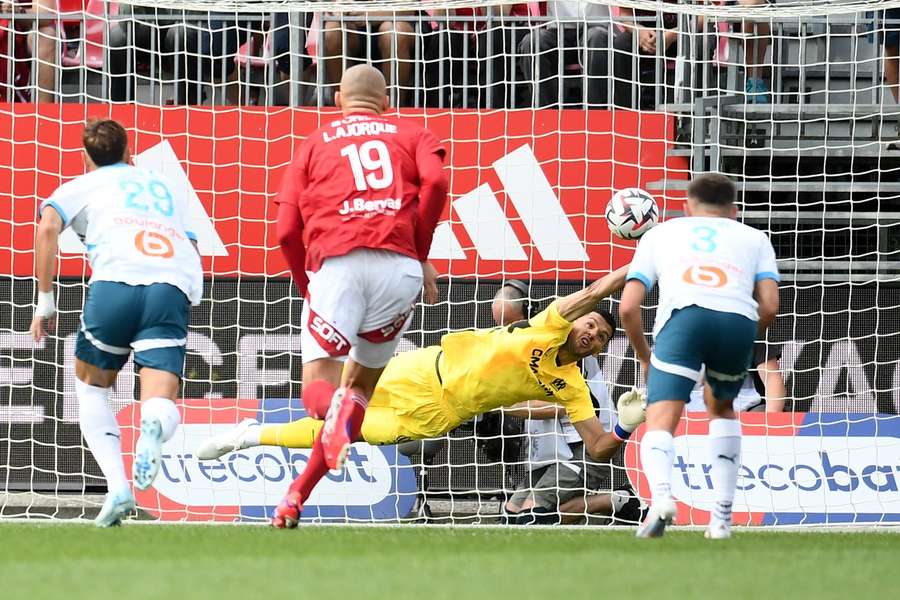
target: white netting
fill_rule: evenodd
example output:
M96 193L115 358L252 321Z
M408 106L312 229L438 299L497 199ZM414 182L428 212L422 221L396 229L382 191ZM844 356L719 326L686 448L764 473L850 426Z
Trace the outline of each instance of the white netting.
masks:
M662 0L586 0L586 4L604 5L642 10L664 10L671 13L725 17L798 17L849 14L867 11L900 7L900 0L775 0L771 2L743 3L719 2L704 0L682 0L673 4ZM446 10L508 6L514 3L502 0L361 0L357 1L275 0L252 2L236 0L162 0L152 5L161 8L225 12L296 11L307 10L362 13L386 11ZM145 0L124 0L121 4L148 6Z
M528 284L534 310L629 260L634 244L611 239L602 213L612 191L637 185L655 194L665 219L681 215L686 182L693 173L718 170L734 178L741 196L741 219L771 234L783 275L781 315L769 335L765 358L777 358L785 391L775 376L744 392L747 405L784 406L785 413L749 413L739 503L743 522L890 522L900 513L895 487L900 389L900 209L900 111L895 100L898 63L887 59L900 42L900 0L878 2L672 3L665 2L523 3L508 11L495 2L108 2L77 2L0 14L0 198L0 467L0 515L92 515L105 484L78 431L72 357L88 272L76 239L62 240L59 335L35 350L26 334L33 304L33 244L35 207L61 182L82 172L80 129L87 116L113 116L128 127L136 163L163 170L188 189L208 276L203 305L192 314L184 388L186 423L168 451L157 492L138 497L145 514L170 519L259 519L278 500L306 454L282 449L248 450L204 466L191 456L199 440L248 416L279 424L300 415L300 299L292 287L275 236L273 199L296 144L333 114L333 88L347 64L369 60L384 70L400 113L427 126L446 144L453 208L437 231L432 256L445 278L439 306L418 308L403 349L437 344L445 331L494 326L490 302L504 280L519 279ZM559 487L575 519L608 523L610 489L630 484L646 495L634 441L607 466L583 465L571 431L552 419L530 424L525 436L517 416L499 424L495 415L421 444L357 449L345 474L330 476L309 515L351 520L435 518L492 521L515 488ZM592 374L600 417L608 429L616 418L610 401L634 382L636 362L620 330ZM675 482L692 522L703 523L709 496L701 436L681 435ZM127 447L133 440L135 379L127 366L114 393ZM561 464L555 471L529 460L528 442ZM705 432L705 420L696 414L687 419L688 434ZM653 44L632 31L635 22L653 32ZM556 502L557 493L537 493L538 502Z

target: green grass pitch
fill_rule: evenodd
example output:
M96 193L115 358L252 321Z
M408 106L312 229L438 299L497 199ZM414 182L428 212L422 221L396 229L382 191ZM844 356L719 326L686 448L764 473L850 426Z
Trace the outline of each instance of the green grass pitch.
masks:
M467 600L472 598L565 600L585 598L697 598L773 600L779 598L887 598L896 594L897 561L900 556L900 536L895 533L740 532L727 542L709 542L698 531L672 531L663 540L635 540L631 531L593 529L572 530L417 527L304 527L294 531L276 531L261 527L176 525L158 526L133 525L102 531L87 524L0 524L0 597L7 599L196 599L237 600L410 598Z

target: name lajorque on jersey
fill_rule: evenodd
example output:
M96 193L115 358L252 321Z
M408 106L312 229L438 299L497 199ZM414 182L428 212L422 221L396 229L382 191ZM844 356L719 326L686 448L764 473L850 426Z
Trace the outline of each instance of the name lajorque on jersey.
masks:
M355 116L351 115L341 120L334 121L329 124L335 130L331 134L327 130L322 132L323 140L326 143L348 137L375 136L386 134L394 134L398 133L398 127L394 124L372 119L364 116Z

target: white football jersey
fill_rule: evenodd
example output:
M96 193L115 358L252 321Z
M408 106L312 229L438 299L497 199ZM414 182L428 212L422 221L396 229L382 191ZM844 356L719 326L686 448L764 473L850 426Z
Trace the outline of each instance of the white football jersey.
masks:
M529 469L532 470L552 463L572 461L573 453L563 433L562 423L560 419L526 419L525 424L525 431L528 437L529 445Z
M52 206L59 214L65 227L71 227L86 246L92 271L91 281L110 281L136 285L168 283L181 289L193 304L199 304L202 294L203 276L200 258L192 243L196 237L185 225L188 207L187 198L169 180L157 173L122 163L96 169L60 186L40 207Z
M592 398L595 402L599 420L607 432L612 432L617 422L617 413L615 405L610 397L607 383L604 374L601 369L599 359L595 356L588 356L581 360L581 371L590 391Z
M641 280L649 291L658 280L659 284L659 301L654 329L654 335L659 332L675 310L693 305L717 311L740 314L754 321L758 321L758 306L754 296L755 282L767 278L779 280L774 250L767 236L762 232L732 219L711 217L682 217L662 223L649 231L642 237L626 278Z

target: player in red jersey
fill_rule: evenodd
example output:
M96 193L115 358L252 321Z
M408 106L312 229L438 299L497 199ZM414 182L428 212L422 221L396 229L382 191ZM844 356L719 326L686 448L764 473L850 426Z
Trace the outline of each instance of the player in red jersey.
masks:
M313 132L302 144L285 176L278 199L278 237L296 284L305 296L302 319L303 400L309 415L326 420L306 467L276 510L271 525L281 528L296 526L304 501L328 470L342 467L351 441L358 438L366 408L377 381L411 319L414 305L424 282L426 302L437 301L436 273L427 260L435 228L447 201L447 183L443 173L444 148L433 134L410 121L381 115L389 107L384 77L378 69L360 64L345 71L334 101L344 115Z

